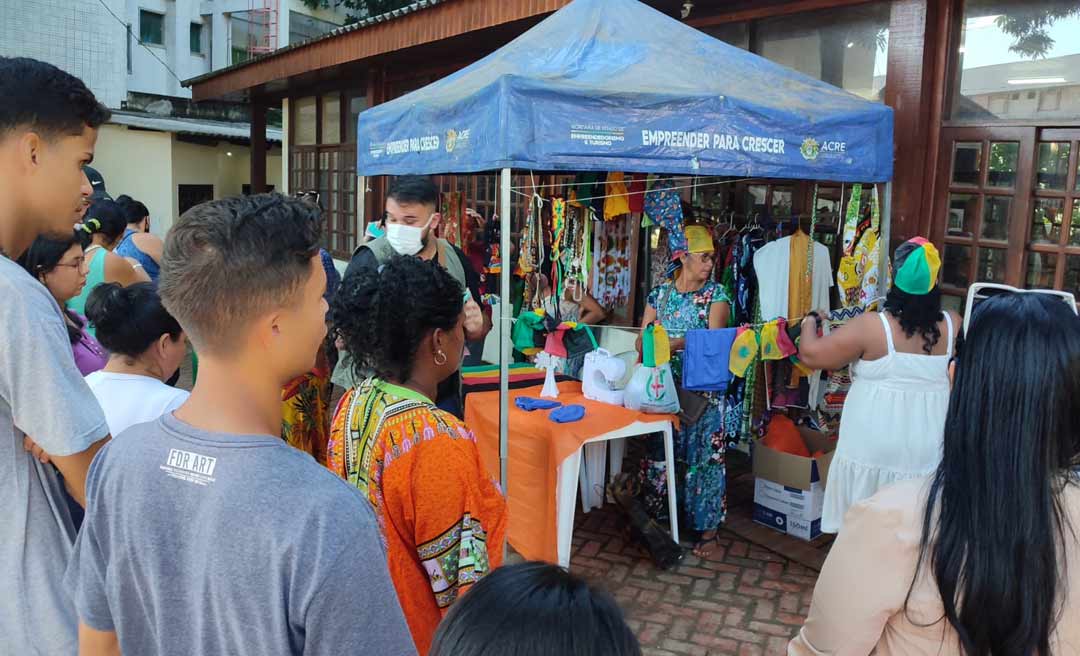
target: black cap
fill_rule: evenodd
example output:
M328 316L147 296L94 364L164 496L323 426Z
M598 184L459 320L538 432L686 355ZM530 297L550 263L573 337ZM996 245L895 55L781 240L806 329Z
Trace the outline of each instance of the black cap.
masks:
M103 177L96 169L84 164L83 169L92 187L91 200L98 200L102 199L109 200L113 200L106 190L105 182Z

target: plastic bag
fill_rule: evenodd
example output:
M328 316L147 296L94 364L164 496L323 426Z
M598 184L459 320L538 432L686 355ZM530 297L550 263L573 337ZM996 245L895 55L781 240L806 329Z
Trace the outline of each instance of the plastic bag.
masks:
M681 409L678 396L669 362L657 367L638 366L624 392L624 406L632 410L648 413L665 414L678 414Z

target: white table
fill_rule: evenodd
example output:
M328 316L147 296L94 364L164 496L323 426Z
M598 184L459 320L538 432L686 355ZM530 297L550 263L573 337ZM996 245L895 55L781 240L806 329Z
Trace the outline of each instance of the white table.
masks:
M557 476L557 554L560 567L569 567L577 494L580 487L584 512L602 505L605 493L604 470L608 454L610 458L612 477L620 471L625 449L624 438L645 436L656 433L663 433L666 467L671 534L674 541L679 543L678 511L676 494L673 431L672 422L665 420L648 422L637 421L623 428L591 438L580 449L569 456L559 465Z

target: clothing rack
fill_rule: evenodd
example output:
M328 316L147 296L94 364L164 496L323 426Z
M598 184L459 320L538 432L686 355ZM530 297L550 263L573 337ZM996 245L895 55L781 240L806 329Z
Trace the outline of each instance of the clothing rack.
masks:
M670 191L710 186L716 186L732 184L750 180L754 178L740 178L706 183L697 183L680 186L667 187L663 191ZM578 203L583 203L587 201L599 200L623 196L640 195L647 195L649 191L645 191L603 195L574 199ZM539 204L550 203L551 199L543 197L535 191L531 194L520 191L531 187L527 187L512 187L511 192L517 196L534 199L538 199ZM552 185L538 185L532 189L547 188L560 188L576 186L584 183L559 183ZM585 183L591 185L595 183ZM602 184L598 182L594 184Z

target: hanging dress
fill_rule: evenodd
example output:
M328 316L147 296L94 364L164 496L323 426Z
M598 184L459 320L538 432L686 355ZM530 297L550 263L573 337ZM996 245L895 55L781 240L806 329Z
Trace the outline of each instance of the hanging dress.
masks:
M950 390L947 367L952 356L954 335L952 316L945 311L948 345L946 355L928 355L896 352L891 324L884 313L878 314L884 327L888 348L887 356L874 360L860 360L852 365L852 385L846 399L841 418L838 446L830 466L821 525L823 532L835 533L841 530L845 514L850 506L872 496L880 489L899 481L927 476L937 468L942 456L943 432Z

